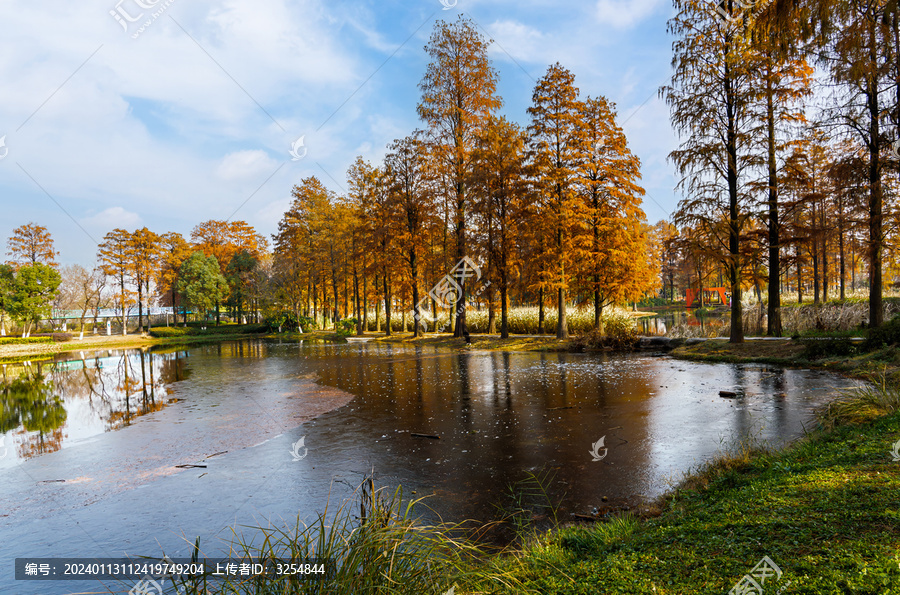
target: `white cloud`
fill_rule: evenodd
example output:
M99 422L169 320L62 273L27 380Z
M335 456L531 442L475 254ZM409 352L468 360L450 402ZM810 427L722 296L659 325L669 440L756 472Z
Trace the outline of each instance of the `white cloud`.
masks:
M493 52L493 56L502 60L510 57L518 61L543 61L548 44L544 35L536 29L517 21L507 20L495 21L489 28L490 36L496 43L496 48Z
M597 18L601 24L607 24L617 28L629 28L642 21L652 14L661 3L661 0L597 0Z
M92 216L81 218L80 223L89 229L99 230L105 233L115 228L120 228L132 231L140 226L142 219L138 214L130 212L121 207L117 206L108 208Z
M249 150L230 153L224 157L216 172L217 176L225 181L243 180L255 178L264 174L270 174L278 167L278 162L270 157L267 152L260 150Z

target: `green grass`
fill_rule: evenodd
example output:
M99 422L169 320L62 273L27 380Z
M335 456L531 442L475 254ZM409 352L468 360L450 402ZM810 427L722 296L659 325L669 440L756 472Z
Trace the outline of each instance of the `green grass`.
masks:
M217 586L184 583L189 594L210 593L226 595L325 594L444 594L455 584L455 594L519 594L564 595L625 594L669 595L726 593L766 555L784 571L780 580L766 583L765 593L833 595L900 595L900 462L893 461L890 450L900 436L897 392L877 387L847 397L848 408L834 414L837 424L815 432L781 452L753 451L746 447L706 464L655 505L656 515L642 519L626 514L598 524L570 526L541 534L530 533L518 551L495 554L463 537L462 525L431 525L419 523L413 509L422 502L405 500L401 491L365 490L331 515L327 510L310 524L288 529L253 529L256 540L235 534L233 557L310 557L316 554L335 559L337 571L322 583L248 582ZM514 507L530 513L529 500L548 503L543 474L514 495Z
M262 324L249 324L245 325L231 324L224 324L217 326L213 323L205 325L193 323L186 326L153 327L147 330L151 336L159 338L169 338L187 336L204 336L227 335L229 336L247 334L259 334L267 332L267 326Z
M900 593L900 463L892 461L889 450L900 437L900 415L894 414L864 425L848 425L814 435L782 453L761 453L715 462L668 497L660 517L641 522L626 517L595 528L569 528L549 535L515 561L528 569L521 576L525 589L542 594L641 593L653 594L726 593L764 556L769 556L785 573L771 588L772 593L790 581L785 593L886 595Z
M42 336L38 337L28 337L24 338L20 337L4 337L0 338L0 345L23 345L38 344L53 343L54 339L49 336Z

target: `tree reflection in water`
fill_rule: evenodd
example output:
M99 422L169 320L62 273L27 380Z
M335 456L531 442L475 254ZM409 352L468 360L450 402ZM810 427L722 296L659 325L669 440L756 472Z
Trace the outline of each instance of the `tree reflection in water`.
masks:
M52 381L45 376L41 367L26 366L22 374L11 380L4 378L0 385L0 434L15 431L25 439L17 442L17 452L20 458L27 458L41 454L54 452L60 449L63 437L62 428L67 420L67 413L61 398L54 394Z
M118 430L131 424L137 418L160 410L170 403L168 385L185 377L184 364L186 353L182 351L159 353L142 350L95 352L92 357L22 365L3 365L0 374L0 434L11 434L19 459L25 459L59 450L63 445L68 414L73 408L87 406L87 419L81 423L101 431ZM76 419L85 418L80 412Z

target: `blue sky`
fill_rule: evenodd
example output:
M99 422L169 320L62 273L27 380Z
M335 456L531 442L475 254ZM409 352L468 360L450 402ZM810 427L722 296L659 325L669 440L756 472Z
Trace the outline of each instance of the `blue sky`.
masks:
M49 227L64 263L94 264L97 242L115 226L131 230L145 225L157 232L178 231L188 236L195 223L209 219L242 218L269 236L290 201L291 187L312 174L340 193L347 169L358 154L377 164L388 144L420 126L416 113L419 83L428 63L424 48L436 20L468 15L495 41L489 52L499 73L504 115L525 125L533 87L549 65L558 61L571 70L583 95L603 95L615 102L632 150L641 158L646 212L651 223L668 215L676 204L674 169L665 158L678 142L657 91L670 77L671 40L664 27L673 10L667 0L597 0L562 4L551 0L460 0L446 11L439 0L398 1L240 0L82 0L78 2L0 0L0 33L5 44L0 60L0 137L5 136L0 162L0 237L7 238L15 227L31 220ZM297 138L304 136L305 158L292 162L289 150Z

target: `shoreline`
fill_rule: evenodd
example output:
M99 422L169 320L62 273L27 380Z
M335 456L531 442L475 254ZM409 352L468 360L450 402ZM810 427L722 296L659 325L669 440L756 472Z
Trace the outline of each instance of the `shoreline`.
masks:
M147 334L86 336L83 340L75 339L66 342L0 345L0 365L25 361L45 361L66 353L110 349L142 349L171 346L191 346L252 339L335 342L368 342L444 348L457 351L558 352L612 352L607 349L583 349L576 338L558 339L552 335L511 335L507 340L495 335L471 335L471 342L445 334L427 334L416 338L410 333L396 333L390 336L373 332L362 335L343 335L330 331L313 331L305 333L226 333L194 334L175 337L154 337ZM660 347L657 337L646 337L650 350L665 351L675 359L719 363L757 363L822 370L871 381L884 376L893 384L900 384L900 350L890 347L852 356L827 356L811 359L804 356L805 343L788 338L759 340L752 338L741 344L732 344L723 338L708 339L698 343L679 344L673 348Z

